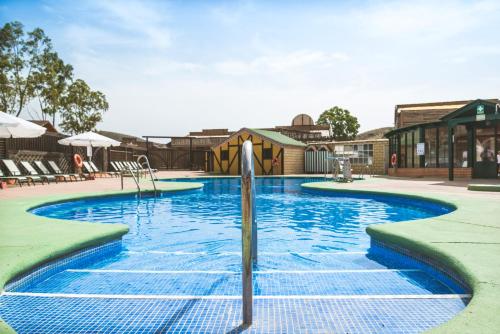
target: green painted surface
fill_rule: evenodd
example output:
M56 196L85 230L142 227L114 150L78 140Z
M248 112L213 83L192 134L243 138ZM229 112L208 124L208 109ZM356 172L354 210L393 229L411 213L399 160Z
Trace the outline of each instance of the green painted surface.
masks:
M500 192L500 185L498 184L493 185L487 184L469 184L468 186L468 190L473 191L483 191L496 192Z
M119 238L128 231L128 226L120 224L102 224L68 221L36 216L26 211L31 208L45 204L89 197L132 194L136 192L132 190L124 191L111 191L95 193L86 193L67 195L41 196L22 199L4 200L0 202L0 288L3 288L6 283L14 277L46 262L68 254L88 246L93 246ZM157 187L163 192L197 189L202 187L202 183L180 182L158 182ZM0 319L0 333L13 333L12 329ZM147 191L151 187L144 182L140 187ZM44 186L37 186L33 191L42 190Z
M413 221L369 226L366 231L371 237L388 243L397 245L430 257L454 271L464 279L473 290L473 297L469 305L460 313L450 321L430 331L434 333L469 333L473 334L484 333L499 333L500 329L500 214L498 202L488 201L484 198L473 197L456 194L436 195L429 195L425 194L425 198L450 203L458 209L443 216ZM302 185L306 188L336 191L346 191L340 186L331 182L316 182ZM421 197L413 193L394 191L387 192L375 191L349 190L354 192L383 193L397 194Z
M266 130L260 129L248 129L262 136L279 143L284 145L295 146L306 147L307 145L303 143L292 138L275 131Z

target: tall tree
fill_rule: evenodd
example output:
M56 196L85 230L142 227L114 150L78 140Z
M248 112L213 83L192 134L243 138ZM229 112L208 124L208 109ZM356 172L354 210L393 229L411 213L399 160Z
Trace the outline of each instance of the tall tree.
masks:
M77 79L67 88L67 93L62 100L63 111L62 115L63 119L60 127L66 132L72 134L77 134L89 131L95 130L96 125L101 121L103 112L107 111L109 107L104 94L99 91L92 91L85 81Z
M332 132L333 139L338 140L350 140L354 139L358 132L360 126L358 121L356 117L351 115L349 111L336 106L323 112L318 119L317 124L330 125Z
M52 50L52 45L50 40L41 28L36 28L32 31L25 34L23 25L19 22L11 22L4 25L0 31L0 98L2 111L15 114L17 117L21 112L30 102L34 97L37 77L37 72L40 71L43 57Z
M40 69L37 73L35 91L36 91L40 109L41 109L42 118L46 120L48 116L53 118L51 123L55 125L55 120L56 114L60 112L62 108L63 99L73 74L73 66L66 64L61 60L56 52L50 52L43 55L40 65Z

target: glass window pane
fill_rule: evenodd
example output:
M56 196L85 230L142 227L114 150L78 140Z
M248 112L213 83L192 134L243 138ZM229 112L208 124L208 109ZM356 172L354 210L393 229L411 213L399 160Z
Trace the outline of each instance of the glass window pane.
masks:
M497 131L497 135L496 139L497 139L496 147L497 153L496 157L497 161L497 172L500 172L500 123L498 123L496 127Z
M485 161L491 161L489 162L495 161L494 146L494 141L495 139L494 134L494 130L491 126L487 128L476 128L476 162Z
M408 168L412 168L412 151L413 145L412 132L410 131L411 132L407 132L407 136L406 153L406 159L407 157L406 166Z
M448 165L448 129L445 127L440 127L439 130L439 167L447 167Z
M468 139L467 130L465 125L457 125L454 130L454 167L468 167Z
M420 141L419 136L419 131L418 129L413 132L414 134L413 152L414 156L414 167L420 167L419 162L420 156L417 155L417 143L421 142Z
M436 167L436 151L437 147L436 138L436 128L429 128L425 129L425 167L429 167L431 168Z

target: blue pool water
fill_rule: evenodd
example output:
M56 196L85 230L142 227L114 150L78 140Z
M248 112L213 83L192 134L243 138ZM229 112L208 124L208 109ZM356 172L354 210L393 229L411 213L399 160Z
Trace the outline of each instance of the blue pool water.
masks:
M40 332L73 332L94 330L98 332L198 332L202 333L239 331L241 300L241 239L240 184L238 178L219 178L198 180L204 183L203 189L179 193L165 193L158 197L137 198L133 196L88 199L45 206L31 210L36 215L65 219L106 223L126 223L131 230L123 239L123 251L99 261L64 270L40 282L19 286L12 293L0 298L0 315L21 332L31 332L35 327ZM299 184L315 179L275 178L257 178L257 213L259 252L259 263L254 267L255 323L248 331L268 333L292 332L417 333L448 320L465 306L464 289L433 270L397 254L370 245L365 229L367 225L419 219L446 214L453 209L438 203L394 196L306 191ZM33 318L27 310L37 310L41 315ZM65 318L64 322L47 320L54 316Z
M326 192L305 191L299 186L305 179L281 178L256 178L258 192L256 204L259 238L259 251L267 252L365 251L369 245L369 239L365 231L367 225L425 218L448 213L451 208L440 204L401 197L340 193L334 194ZM241 242L240 181L236 178L202 180L205 188L180 195L175 193L163 194L161 198L148 197L139 201L134 197L97 198L46 206L32 210L34 214L55 218L106 223L124 223L130 226L130 233L124 238L126 249L137 251L146 251L221 252L240 252Z

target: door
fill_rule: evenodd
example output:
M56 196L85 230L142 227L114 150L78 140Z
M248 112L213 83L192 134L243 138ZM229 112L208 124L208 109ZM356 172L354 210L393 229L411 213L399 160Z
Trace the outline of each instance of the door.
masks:
M497 169L495 147L495 126L480 126L475 128L475 152L473 174L473 178L497 178Z

